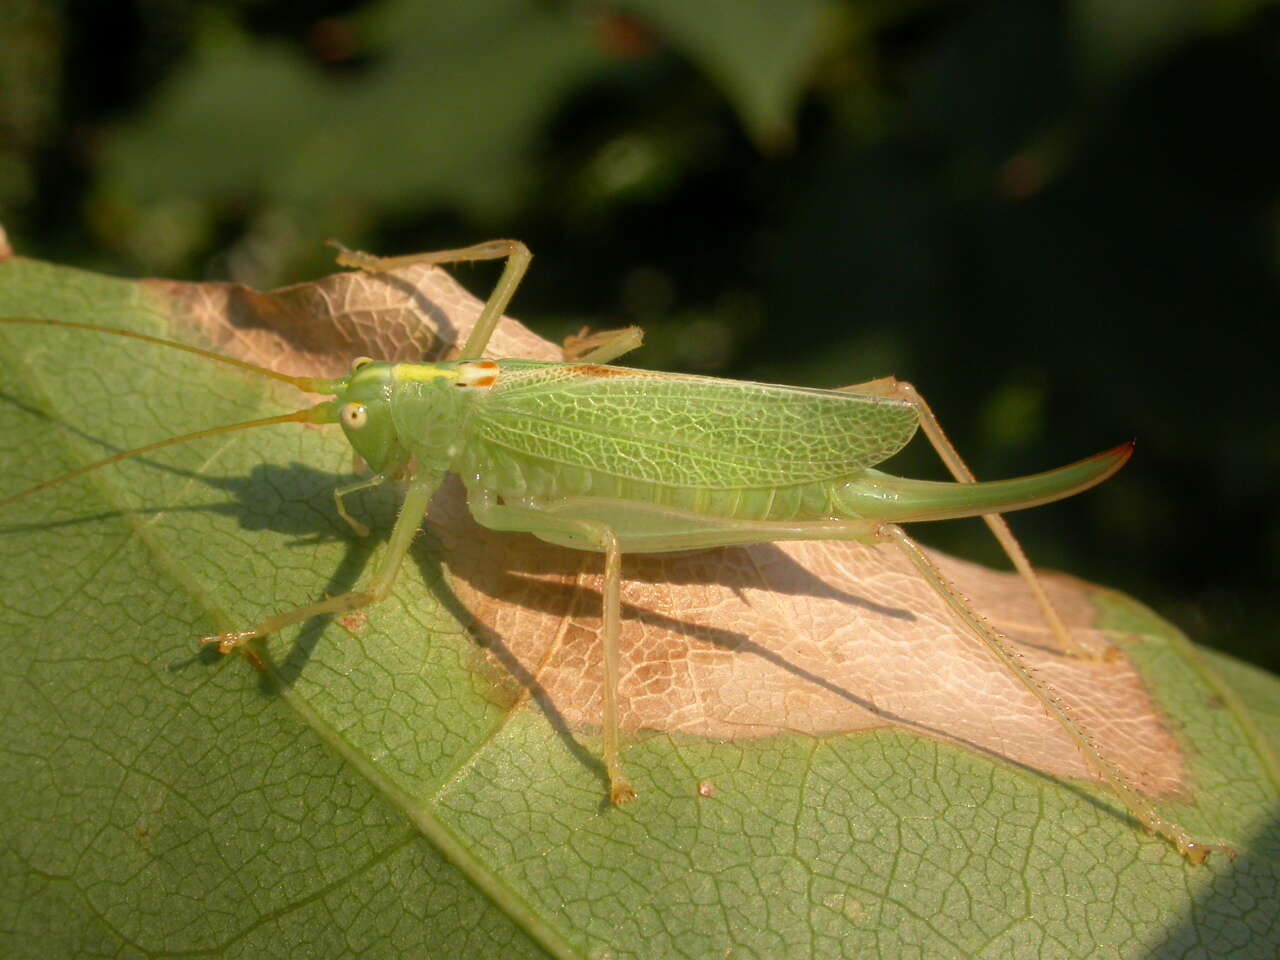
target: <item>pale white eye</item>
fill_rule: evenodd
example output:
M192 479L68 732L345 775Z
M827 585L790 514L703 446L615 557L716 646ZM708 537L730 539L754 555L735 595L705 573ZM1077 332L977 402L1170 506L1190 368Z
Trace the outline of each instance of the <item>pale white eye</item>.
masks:
M373 362L373 358L362 356L354 359L351 366L351 372L354 373L358 371L365 366Z
M361 403L352 402L346 404L341 408L340 417L342 425L347 429L356 430L363 428L368 423L368 412L366 406Z

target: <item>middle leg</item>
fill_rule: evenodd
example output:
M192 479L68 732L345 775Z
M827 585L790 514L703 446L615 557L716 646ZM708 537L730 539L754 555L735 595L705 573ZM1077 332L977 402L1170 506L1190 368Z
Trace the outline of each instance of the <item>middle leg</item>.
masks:
M531 261L532 255L525 243L516 240L500 239L461 248L390 257L382 257L348 249L336 241L328 242L339 250L336 260L339 264L372 273L385 272L405 266L498 259L507 259L500 277L456 359L471 360L481 356Z
M630 802L637 795L623 772L620 754L619 711L620 663L620 618L621 551L617 536L607 524L600 521L553 515L534 508L499 504L493 494L482 490L471 490L468 497L468 504L477 522L490 529L549 536L562 542L567 540L604 554L604 573L601 641L604 666L603 759L609 781L611 802L620 805Z
M588 333L585 326L580 334L566 337L563 352L566 361L583 363L608 364L615 359L640 347L643 341L643 332L641 328L633 325L625 328Z

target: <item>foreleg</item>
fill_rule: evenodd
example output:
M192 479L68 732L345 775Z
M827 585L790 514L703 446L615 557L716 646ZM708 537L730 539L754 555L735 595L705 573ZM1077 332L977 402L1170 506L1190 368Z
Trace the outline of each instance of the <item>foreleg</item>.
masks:
M363 537L369 536L370 530L367 525L355 519L347 510L344 503L344 498L349 495L358 491L379 486L386 482L386 476L382 474L377 475L335 488L333 492L336 509L341 518L349 525L358 536Z
M202 638L202 643L217 645L220 653L227 654L251 640L275 633L288 626L319 616L347 613L368 606L385 598L391 591L403 560L420 526L430 501L441 481L440 475L416 478L409 487L385 551L376 571L364 590L348 592L270 617L249 630L231 631Z

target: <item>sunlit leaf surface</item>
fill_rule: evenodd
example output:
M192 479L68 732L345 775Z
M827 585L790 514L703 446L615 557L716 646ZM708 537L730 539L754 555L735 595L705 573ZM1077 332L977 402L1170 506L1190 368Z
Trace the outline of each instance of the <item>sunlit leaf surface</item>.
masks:
M955 625L894 556L859 546L772 546L628 563L624 597L626 762L641 797L626 809L609 808L599 761L596 559L476 529L451 488L443 491L392 598L357 624L311 623L265 644L266 672L197 648L196 637L349 588L366 573L394 514L395 491L357 498L353 506L379 533L358 541L332 510L331 488L351 471L350 453L337 431L291 426L234 435L150 455L39 494L0 512L5 581L0 614L6 669L0 680L3 948L5 956L127 956L202 951L221 956L953 956L1182 956L1212 942L1215 956L1258 956L1275 935L1280 847L1274 760L1280 688L1273 677L1216 657L1211 672L1170 627L1129 599L1059 577L1051 590L1087 642L1119 646L1121 659L1089 664L1053 658L1016 581L947 560L947 571L1069 698L1119 762L1174 818L1241 853L1196 869L1134 826L1106 791L1094 787L1061 734ZM476 305L435 270L376 280L346 275L265 295L231 286L118 281L14 258L0 264L0 314L88 320L196 342L293 372L338 373L358 354L410 359L438 351L468 325ZM303 405L284 388L155 347L84 333L0 326L6 373L0 398L0 497L130 445ZM494 347L501 354L555 358L557 350L512 324Z

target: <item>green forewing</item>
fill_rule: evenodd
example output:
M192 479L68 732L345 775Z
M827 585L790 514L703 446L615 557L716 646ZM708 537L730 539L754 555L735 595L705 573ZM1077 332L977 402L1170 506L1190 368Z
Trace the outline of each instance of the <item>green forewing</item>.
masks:
M912 437L918 422L913 408L898 400L827 391L585 364L503 363L498 383L476 407L470 427L478 437L523 456L661 484L719 489L773 486L829 480L852 474L892 456Z

